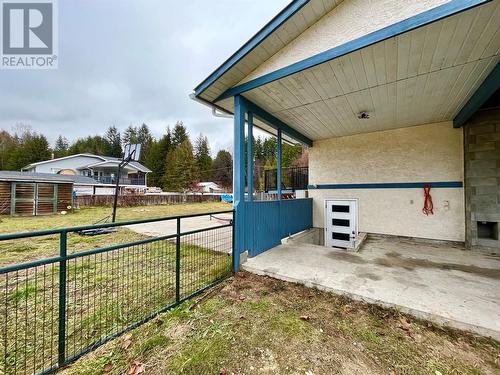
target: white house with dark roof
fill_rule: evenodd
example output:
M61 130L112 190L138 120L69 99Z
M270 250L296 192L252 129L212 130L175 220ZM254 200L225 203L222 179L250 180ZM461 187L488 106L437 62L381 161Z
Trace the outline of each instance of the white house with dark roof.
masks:
M66 175L81 176L90 177L100 184L107 185L116 185L117 168L122 159L112 157L89 154L77 154L64 157L33 163L26 166L21 170L27 172L48 173ZM152 171L137 161L132 161L123 167L122 176L119 181L121 187L133 189L146 189L147 183L147 174Z

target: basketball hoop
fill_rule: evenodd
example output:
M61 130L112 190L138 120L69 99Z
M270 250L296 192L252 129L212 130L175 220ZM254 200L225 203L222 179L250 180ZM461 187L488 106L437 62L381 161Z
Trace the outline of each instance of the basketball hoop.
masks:
M141 152L141 144L126 144L124 148L124 153L123 160L134 161L139 161Z

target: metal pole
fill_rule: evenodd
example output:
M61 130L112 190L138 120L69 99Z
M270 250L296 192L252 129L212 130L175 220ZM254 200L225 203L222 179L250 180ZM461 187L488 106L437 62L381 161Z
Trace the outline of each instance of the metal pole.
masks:
M248 120L248 128L247 135L248 133L247 150L247 174L248 196L248 201L251 202L253 201L253 116L252 112L247 112Z
M277 136L277 188L278 200L282 200L282 133L281 129L278 129Z
M59 271L59 304L58 327L58 362L59 368L63 366L65 362L66 356L65 352L66 316L66 272L67 240L67 231L60 232L60 255L63 259L58 263L60 264Z
M233 204L235 211L235 215L237 224L234 229L236 233L234 258L235 270L238 271L240 264L240 253L244 251L245 244L244 240L245 236L245 229L249 234L249 238L253 237L252 228L246 227L246 215L245 211L247 207L245 200L245 119L246 107L244 99L238 95L234 97L234 152L233 175Z
M181 255L180 250L180 243L181 237L180 239L181 227L181 219L177 217L176 248L176 303L180 303L180 259Z
M118 165L117 177L115 187L115 192L113 204L112 221L114 224L116 217L117 202L119 193L119 184L121 172L123 161Z

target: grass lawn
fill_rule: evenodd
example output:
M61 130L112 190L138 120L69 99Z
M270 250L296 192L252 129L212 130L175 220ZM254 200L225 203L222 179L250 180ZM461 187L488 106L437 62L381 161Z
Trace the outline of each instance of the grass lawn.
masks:
M58 228L85 225L90 225L111 214L111 207L97 207L95 208L83 208L67 215L59 215L28 217L18 217L0 216L0 234ZM0 266L13 263L17 263L52 256L58 255L59 248L57 235L36 238L12 241L5 241L0 243ZM226 210L231 210L231 205L219 202L151 206L118 208L117 213L117 221L126 221L130 220L172 216ZM76 252L88 249L97 248L137 240L145 237L124 228L120 228L117 232L93 237L85 237L74 234L68 234L68 253Z
M122 227L118 232L99 236L87 237L75 234L68 237L69 250L72 252L147 238L147 242L111 251L89 255L68 260L66 266L66 358L79 354L84 349L98 341L116 333L158 311L176 302L176 239L149 238ZM56 262L0 275L0 329L2 333L0 343L0 374L21 373L36 373L57 363L60 265ZM180 246L180 299L184 298L215 281L231 275L231 259L230 254L199 246L195 240L206 236L207 240L231 235L231 228L218 228L194 236L186 236ZM72 214L49 217L4 218L2 224L6 232L23 231L88 224L97 218L104 216L107 210L97 209L83 209ZM1 244L2 263L10 263L58 254L58 236L24 240L7 241ZM120 220L179 215L227 209L227 205L208 203L169 206L126 208L120 210Z
M500 370L500 347L498 342L448 329L443 329L401 313L393 309L386 309L353 301L348 298L243 272L197 302L191 301L104 345L61 372L66 375L107 373L112 374L226 374L419 374L498 374Z

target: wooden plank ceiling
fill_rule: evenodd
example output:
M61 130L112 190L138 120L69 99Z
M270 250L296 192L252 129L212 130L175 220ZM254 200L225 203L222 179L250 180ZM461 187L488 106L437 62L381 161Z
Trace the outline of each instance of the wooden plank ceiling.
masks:
M451 121L499 61L500 39L500 1L494 1L368 47L252 90L243 94L247 98L311 139L315 140L444 121ZM216 103L232 112L232 98ZM360 112L367 112L370 119L358 119Z

